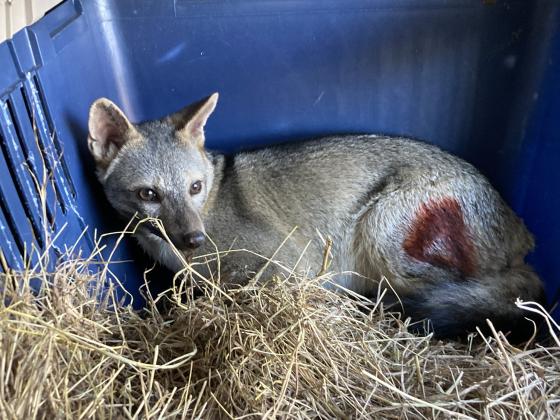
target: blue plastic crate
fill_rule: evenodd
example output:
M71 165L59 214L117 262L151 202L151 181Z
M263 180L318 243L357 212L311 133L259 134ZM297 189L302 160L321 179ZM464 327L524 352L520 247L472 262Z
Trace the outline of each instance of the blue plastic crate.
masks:
M560 287L560 169L560 4L555 0L530 1L434 0L220 0L206 1L188 0L68 0L0 46L0 193L0 244L10 266L19 267L26 243L44 246L41 230L43 220L29 177L42 175L38 148L46 149L54 158L45 167L55 175L46 217L53 220L56 228L67 225L57 245L72 244L86 226L106 232L119 228L95 178L86 146L87 108L96 97L105 96L117 102L134 121L160 117L216 90L222 94L219 107L207 126L208 146L227 151L330 133L365 132L404 135L429 141L470 161L486 174L536 235L537 249L530 259L546 283L550 300L557 298ZM136 264L130 262L113 267L135 297L142 279ZM79 243L86 253L93 244L89 235ZM127 259L131 256L129 243L116 258ZM33 120L39 141L34 141Z

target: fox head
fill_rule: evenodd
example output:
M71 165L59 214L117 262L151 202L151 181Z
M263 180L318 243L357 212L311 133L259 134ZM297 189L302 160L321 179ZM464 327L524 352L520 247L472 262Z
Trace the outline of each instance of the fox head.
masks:
M162 119L138 124L131 123L122 111L110 100L103 98L96 100L90 108L88 146L96 164L98 177L104 188L108 200L121 216L130 220L135 214L141 219L149 217L161 220L169 238L178 249L188 255L205 242L205 232L202 215L214 178L214 168L210 157L204 149L204 125L215 108L219 95L215 93L206 98ZM150 248L167 247L159 228L148 222L139 225L135 233L140 242Z

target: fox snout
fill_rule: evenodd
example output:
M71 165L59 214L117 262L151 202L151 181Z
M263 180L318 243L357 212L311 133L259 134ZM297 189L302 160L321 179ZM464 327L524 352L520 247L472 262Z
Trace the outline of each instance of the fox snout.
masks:
M183 250L192 250L198 248L205 243L205 236L203 232L199 231L194 231L183 235L179 235L179 240L173 240L174 244L178 249Z
M206 239L203 231L199 230L194 230L185 234L180 232L176 234L170 232L166 232L168 237L176 248L182 251L191 251L198 248L204 244ZM150 233L160 238L165 240L165 237L158 227L147 222L144 226Z

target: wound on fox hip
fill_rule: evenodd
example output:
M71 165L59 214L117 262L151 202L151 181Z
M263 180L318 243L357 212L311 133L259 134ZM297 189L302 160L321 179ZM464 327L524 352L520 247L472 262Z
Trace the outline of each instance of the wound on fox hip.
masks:
M403 248L408 255L416 260L430 264L437 267L458 271L464 277L474 276L475 272L475 250L471 239L468 234L468 229L465 223L460 205L455 198L446 197L439 200L431 200L421 204L409 231L403 243Z

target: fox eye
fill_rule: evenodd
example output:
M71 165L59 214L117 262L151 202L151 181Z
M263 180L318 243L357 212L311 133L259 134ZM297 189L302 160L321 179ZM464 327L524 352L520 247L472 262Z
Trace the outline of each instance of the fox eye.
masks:
M193 183L192 182L190 189L190 193L191 195L195 195L201 192L202 187L202 183L201 181L197 181Z
M157 193L152 189L148 188L142 188L137 191L138 196L141 200L145 201L149 201L153 202L155 201L159 201L159 197Z

